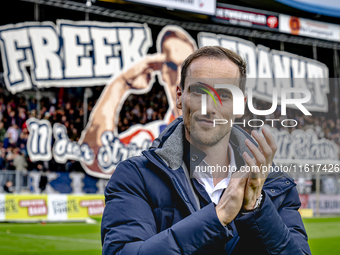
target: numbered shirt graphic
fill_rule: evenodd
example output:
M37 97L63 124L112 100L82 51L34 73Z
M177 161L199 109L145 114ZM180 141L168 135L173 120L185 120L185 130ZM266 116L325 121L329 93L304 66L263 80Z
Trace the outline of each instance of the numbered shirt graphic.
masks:
M28 129L29 131L29 135L27 144L27 148L28 154L32 162L33 161L38 161L40 160L47 161L52 159L51 144L52 146L52 128L50 122L47 120L39 120L35 118L30 118L27 122Z

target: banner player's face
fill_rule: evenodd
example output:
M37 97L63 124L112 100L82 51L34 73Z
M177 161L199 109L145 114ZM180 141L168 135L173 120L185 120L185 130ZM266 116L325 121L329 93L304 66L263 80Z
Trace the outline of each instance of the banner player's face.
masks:
M193 52L193 46L189 43L184 41L179 38L175 37L171 37L164 41L162 46L163 52L166 56L166 61L163 65L161 70L163 79L167 86L176 87L180 80L181 65L184 60ZM175 94L171 96L175 99Z

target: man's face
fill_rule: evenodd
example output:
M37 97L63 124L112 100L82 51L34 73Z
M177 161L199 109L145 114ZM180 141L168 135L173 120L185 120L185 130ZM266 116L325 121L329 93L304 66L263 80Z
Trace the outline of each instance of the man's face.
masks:
M198 58L191 63L187 71L187 76L185 82L184 91L178 88L176 105L180 109L182 109L184 124L186 128L186 133L187 139L191 142L195 142L202 145L211 146L217 143L229 133L231 129L230 122L235 120L233 113L233 99L229 90L223 89L215 89L221 98L222 106L213 91L209 91L215 96L216 105L214 101L208 94L206 95L207 103L207 114L202 116L202 94L206 94L199 83L207 84L212 87L216 84L229 84L238 86L239 76L239 69L237 65L228 59L221 60L217 59ZM224 125L217 125L213 126L213 119L224 119L228 120L228 124Z
M162 46L162 50L166 57L166 61L163 65L161 70L163 79L165 83L169 86L175 86L179 83L180 79L181 65L184 60L194 51L193 46L189 43L184 41L179 38L175 37L170 37L163 42Z

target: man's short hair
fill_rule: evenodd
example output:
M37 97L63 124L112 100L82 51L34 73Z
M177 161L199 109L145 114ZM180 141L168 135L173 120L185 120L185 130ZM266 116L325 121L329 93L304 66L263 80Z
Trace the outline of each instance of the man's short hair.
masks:
M246 81L247 65L245 60L239 55L235 52L231 50L218 46L206 46L197 50L187 57L182 64L181 75L180 85L182 89L184 89L185 79L187 75L187 70L192 62L194 60L201 57L203 58L223 60L225 59L229 59L239 67L240 78L240 82L239 87L244 93L245 89Z

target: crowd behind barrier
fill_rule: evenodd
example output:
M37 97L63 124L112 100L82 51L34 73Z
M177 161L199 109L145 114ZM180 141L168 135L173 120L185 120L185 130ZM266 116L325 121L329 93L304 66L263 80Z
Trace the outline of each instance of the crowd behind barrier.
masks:
M15 171L30 171L34 170L42 173L50 171L67 172L75 171L84 172L79 162L75 161L69 161L64 164L59 164L53 160L42 162L31 162L27 152L27 141L29 133L26 122L28 118L33 117L40 119L45 119L51 121L51 127L55 123L61 123L66 127L70 140L75 141L79 140L81 133L84 128L84 118L83 89L78 87L74 97L68 97L72 90L63 88L55 91L55 97L42 97L39 103L34 96L30 97L8 93L5 89L0 88L0 170ZM138 123L145 124L157 120L163 119L168 107L167 98L164 91L161 86L155 85L147 94L141 95L130 95L124 103L120 113L118 127L118 132L122 132L126 130L131 126ZM319 138L325 138L333 141L340 147L340 119L337 119L335 112L335 105L331 103L328 113L317 113L313 112L311 116L304 116L299 110L288 109L287 116L281 116L280 105L274 113L269 116L255 116L246 108L246 112L243 118L247 121L250 119L295 119L299 124L294 128L286 128L281 126L279 122L274 122L274 126L279 130L285 128L290 132L296 129L313 129ZM100 94L103 87L92 87L93 96L88 100L87 112L87 116L89 116ZM255 99L253 104L258 110L271 108L271 104ZM15 181L2 178L1 188L8 181ZM244 127L248 133L254 128Z
M6 191L8 185L13 192L13 188L16 184L16 175L14 171L39 171L43 177L45 172L53 171L60 172L85 172L78 161L69 161L64 164L59 164L55 160L32 162L28 156L27 147L27 140L29 134L26 121L31 117L49 120L53 128L54 123L61 123L66 127L70 141L78 141L84 126L84 108L82 90L76 92L71 89L61 89L66 91L55 90L55 97L44 97L38 102L35 97L29 97L22 95L14 95L10 93L3 88L0 88L0 172L0 189ZM163 119L167 109L168 105L165 93L158 87L158 89L153 89L146 95L132 95L127 98L121 110L118 127L118 131L122 132L126 130L131 126L139 123L144 124L156 120ZM103 88L104 87L92 87L93 96L88 100L87 112L87 116L90 116L92 110ZM73 93L73 96L67 95Z

